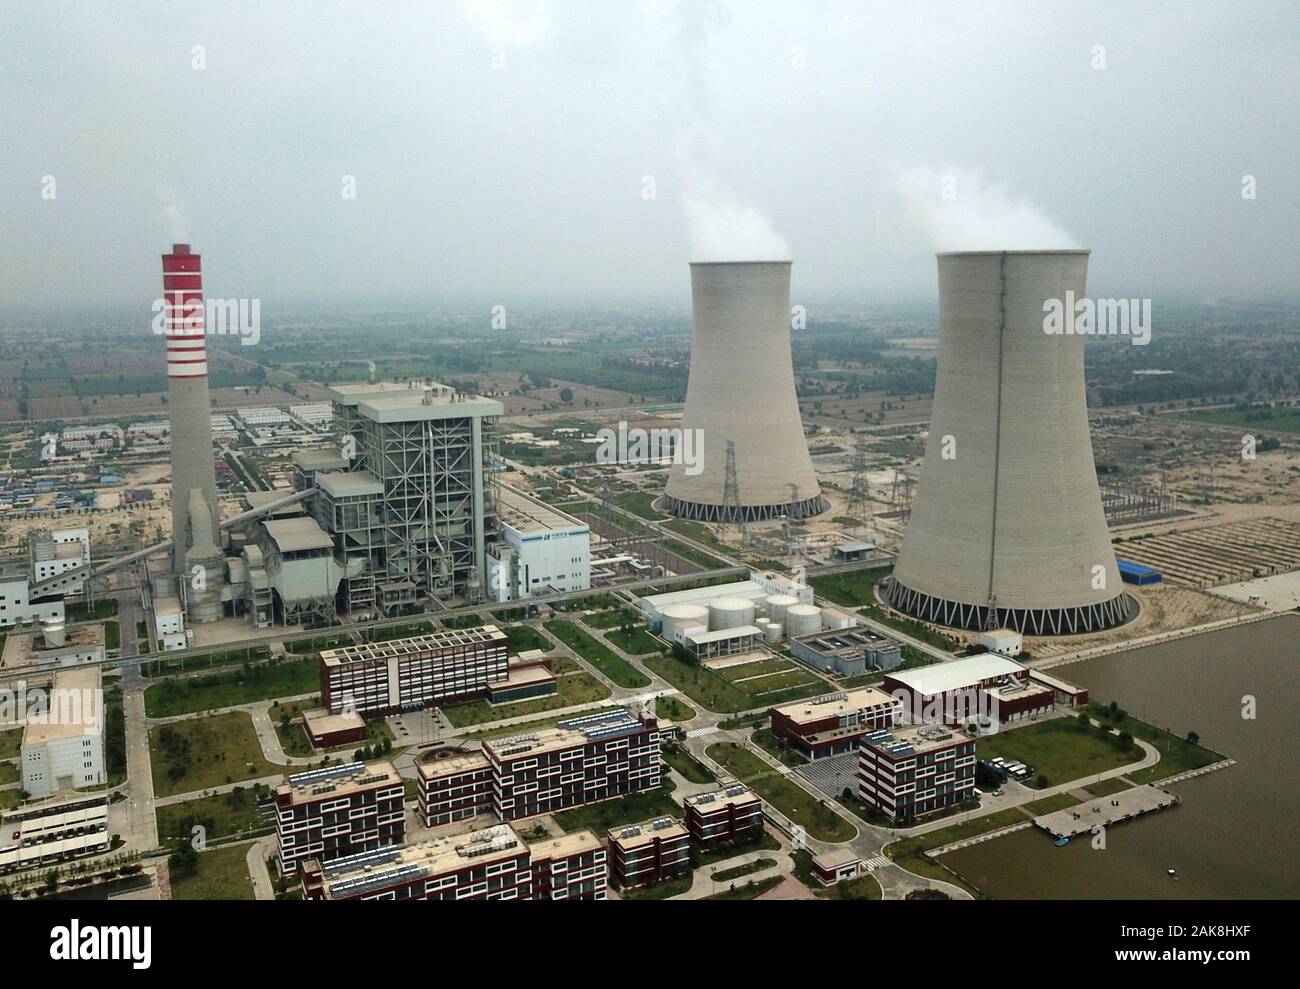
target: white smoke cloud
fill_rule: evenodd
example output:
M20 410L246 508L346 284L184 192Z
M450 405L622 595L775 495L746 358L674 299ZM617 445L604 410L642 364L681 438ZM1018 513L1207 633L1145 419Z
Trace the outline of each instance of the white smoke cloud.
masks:
M184 195L176 188L169 185L157 185L155 191L162 208L158 215L168 220L172 243L189 243L188 225L185 213Z
M554 18L553 4L548 0L459 0L458 6L468 26L490 43L513 47L526 47L545 41L552 33Z
M1069 249L1078 247L1078 242L1041 208L1025 198L1012 194L1006 186L986 178L981 172L952 169L944 171L925 168L899 171L896 183L898 193L908 212L921 228L936 251L1029 250Z
M707 82L706 51L710 36L725 29L731 21L727 8L713 0L680 0L669 18L673 50L679 59L682 78L679 111L681 133L676 149L682 188L682 203L688 228L692 261L789 260L790 248L763 211L740 196L724 177L724 145L711 121L713 98Z

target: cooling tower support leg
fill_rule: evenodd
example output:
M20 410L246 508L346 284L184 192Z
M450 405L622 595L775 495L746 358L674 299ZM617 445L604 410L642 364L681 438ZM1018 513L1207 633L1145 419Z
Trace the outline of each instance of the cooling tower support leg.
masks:
M747 505L731 506L683 501L669 496L665 496L654 505L656 509L683 519L718 523L759 522L788 517L799 519L813 517L827 511L830 505L828 500L819 496L788 503L769 505Z
M970 604L943 599L911 589L891 578L882 586L882 596L891 607L914 618L940 625L974 631L1003 627L1031 635L1068 635L1096 632L1123 625L1137 615L1138 603L1125 592L1106 601L1085 606L1049 609L995 608L992 616L987 605Z

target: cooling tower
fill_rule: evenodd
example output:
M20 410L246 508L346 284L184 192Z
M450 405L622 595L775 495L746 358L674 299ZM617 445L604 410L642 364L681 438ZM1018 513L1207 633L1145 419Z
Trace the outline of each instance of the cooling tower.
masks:
M1122 589L1095 474L1085 399L1083 336L1044 333L1044 301L1085 296L1088 251L962 252L939 255L939 339L933 412L919 487L894 573L883 591L891 606L916 618L966 629L1010 627L1027 634L1067 634L1123 624L1136 613L1136 603Z
M789 293L791 261L691 263L693 330L691 364L682 427L699 431L703 469L693 474L685 463L673 463L661 508L679 517L709 521L757 521L781 516L808 517L826 510L807 448L795 392L791 354ZM727 490L728 444L734 449L734 493Z
M213 446L207 370L201 256L192 253L188 244L174 244L171 253L162 256L164 291L163 295L171 443L173 569L193 598L193 565L203 564L201 597L206 600L203 608L189 608L191 621L215 621L221 617L220 590L224 577L220 564L218 503L213 462ZM210 604L213 593L217 595L215 608Z

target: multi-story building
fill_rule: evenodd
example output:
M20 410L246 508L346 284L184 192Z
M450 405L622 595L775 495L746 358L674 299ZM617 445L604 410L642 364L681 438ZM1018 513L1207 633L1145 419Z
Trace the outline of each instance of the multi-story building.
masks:
M360 854L326 864L314 859L304 867L302 881L305 900L472 900L604 899L607 879L607 854L594 833L579 832L529 845L507 824L463 834L425 840L410 846Z
M655 718L618 709L608 712L560 722L555 727L483 742L483 750L493 770L493 811L505 822L660 786L661 776L660 736Z
M590 588L590 528L586 523L502 485L497 501L501 539L487 552L488 595L499 602L550 592L584 590Z
M870 732L892 726L897 722L900 708L897 700L877 688L867 687L834 693L773 708L769 711L772 733L811 759L857 750L859 739Z
M45 712L39 716L29 712L23 734L20 759L22 788L34 797L42 797L61 789L89 788L105 782L103 734L104 728L101 670L99 666L76 666L56 671Z
M975 741L938 725L923 725L875 732L863 737L859 751L858 792L860 799L879 810L896 822L909 820L963 801L973 796L975 765Z
M491 683L508 680L507 636L493 624L478 628L441 630L427 635L325 650L320 653L322 704L333 714L349 709L365 716L423 707L482 695Z
M1049 712L1056 697L1056 686L1044 684L1020 663L993 653L985 653L969 658L936 664L918 669L887 674L882 687L901 702L904 719L916 723L960 725L977 719L981 725L994 725Z
M761 799L744 785L736 784L717 791L703 792L684 799L684 823L693 844L706 847L722 844L741 844L758 838L763 832Z
M106 794L53 803L47 802L0 815L0 871L53 864L71 858L108 851L110 840L108 830L108 802Z
M68 575L57 589L65 594L79 593L82 589L84 576L91 564L89 530L84 528L57 531L39 530L31 532L28 537L28 552L30 572L34 583L41 585L48 584L52 578Z
M32 580L29 568L25 563L0 563L0 628L38 621L51 622L61 622L65 619L64 594L62 589L46 591L46 587L67 579L64 574L41 583Z
M283 875L291 875L301 863L313 858L327 864L337 859L402 844L405 839L404 782L390 762L363 763L357 762L290 775L287 782L277 788L275 797L280 870Z
M668 817L663 817L635 825L619 827L610 831L608 837L612 876L619 887L629 887L662 880L690 869L690 835L680 822Z
M421 819L427 827L443 824L491 812L493 804L494 778L493 765L483 753L476 752L443 759L417 762L418 808Z

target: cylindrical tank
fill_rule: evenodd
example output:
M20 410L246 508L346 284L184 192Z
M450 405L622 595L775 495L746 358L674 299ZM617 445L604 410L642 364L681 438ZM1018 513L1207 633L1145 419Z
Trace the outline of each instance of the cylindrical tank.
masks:
M780 641L782 634L782 628L781 624L774 622L769 622L764 629L764 641L770 644L774 644Z
M713 600L708 604L709 630L715 630L732 628L754 623L754 604L751 599L732 596L723 596Z
M665 638L671 641L675 638L676 634L684 625L697 624L708 626L708 610L703 606L688 604L669 605L660 611L662 622L662 633Z
M64 622L60 621L50 621L44 625L43 632L46 645L52 647L60 647L66 644L66 635Z
M789 608L800 603L798 598L792 595L782 594L773 594L766 598L767 611L770 619L784 626L787 612Z
M793 637L817 632L821 630L821 609L815 605L803 604L796 604L789 607L786 612L785 628L788 636Z

